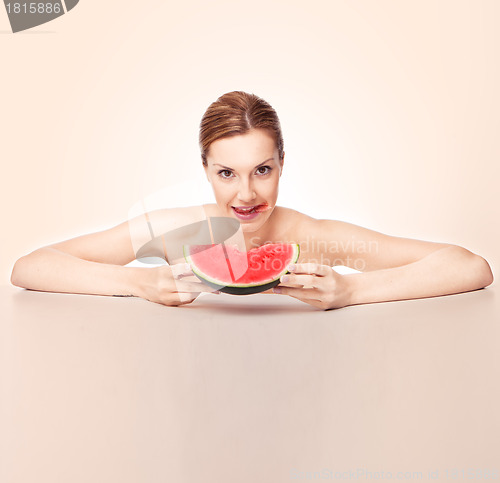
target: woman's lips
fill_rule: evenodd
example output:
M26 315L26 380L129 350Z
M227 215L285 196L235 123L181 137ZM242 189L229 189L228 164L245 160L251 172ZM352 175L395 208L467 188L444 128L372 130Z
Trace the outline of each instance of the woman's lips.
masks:
M241 211L237 211L238 209L243 207L236 207L232 206L231 209L232 208L235 214L239 219L246 220L252 219L259 215L261 212L266 211L268 206L267 203L266 204L254 205L250 211L246 210L244 211L249 211L246 213ZM247 208L251 208L249 207L244 207Z
M266 208L267 210L267 202L263 204L256 205L250 206L232 206L233 209L243 212L245 212L253 210L261 212L261 211L265 211Z

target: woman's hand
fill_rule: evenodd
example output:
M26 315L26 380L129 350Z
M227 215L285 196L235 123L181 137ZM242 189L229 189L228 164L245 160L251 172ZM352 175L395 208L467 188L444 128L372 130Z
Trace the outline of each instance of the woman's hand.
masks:
M218 291L200 282L194 275L189 265L184 263L167 265L151 268L140 268L141 272L136 285L135 295L150 301L169 306L177 306L191 303L203 292L219 293Z
M325 310L328 309L340 308L349 305L351 296L351 289L346 278L333 270L330 266L313 263L293 264L288 271L293 272L282 277L279 286L275 287L274 292L289 295L302 301Z

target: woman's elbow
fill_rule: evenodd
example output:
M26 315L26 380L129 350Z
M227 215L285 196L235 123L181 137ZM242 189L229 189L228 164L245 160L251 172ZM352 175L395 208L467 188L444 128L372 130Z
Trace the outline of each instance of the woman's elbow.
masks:
M479 268L477 269L477 273L480 281L479 288L483 288L488 286L492 284L494 280L494 277L490 266L486 259L482 258L484 257L477 256L478 260Z
M23 265L25 257L22 257L16 261L13 267L10 279L10 281L12 285L20 287L25 288L23 284L23 275L22 277L23 269Z
M10 283L15 286L19 286L18 275L18 273L16 269L16 264L15 264L12 270L11 276L10 279Z
M492 284L494 280L494 277L490 266L487 260L479 255L474 253L464 247L458 246L455 248L464 254L463 255L468 264L468 273L470 273L471 280L474 287L473 290L484 288Z

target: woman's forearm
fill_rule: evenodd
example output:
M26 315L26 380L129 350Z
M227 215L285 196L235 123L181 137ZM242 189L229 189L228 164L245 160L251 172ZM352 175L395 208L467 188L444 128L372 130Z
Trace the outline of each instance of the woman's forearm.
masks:
M459 246L452 246L440 249L417 261L403 266L387 269L345 275L351 287L351 300L350 305L399 300L422 298L466 292L485 287L493 283L493 276L487 260Z
M130 267L87 261L53 248L46 247L37 250L19 259L14 265L11 277L11 284L33 290L53 292L106 295L134 295L138 276L148 268L136 267Z

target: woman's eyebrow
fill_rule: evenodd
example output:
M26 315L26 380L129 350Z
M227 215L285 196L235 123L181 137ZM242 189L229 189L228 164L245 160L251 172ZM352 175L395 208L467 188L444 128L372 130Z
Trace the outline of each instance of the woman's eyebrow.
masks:
M260 163L259 165L255 166L255 168L257 168L266 163L269 161L275 160L273 159L275 158L270 158ZM223 169L232 170L234 169L232 168L221 165L217 163L214 163L214 166L219 166L223 168Z

